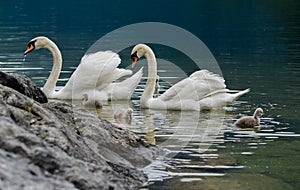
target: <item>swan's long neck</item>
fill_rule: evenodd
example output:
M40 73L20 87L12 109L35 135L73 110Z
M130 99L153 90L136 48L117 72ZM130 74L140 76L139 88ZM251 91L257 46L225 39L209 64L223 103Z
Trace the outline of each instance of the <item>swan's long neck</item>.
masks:
M258 118L259 116L258 110L255 110L254 114L253 115L254 118Z
M62 65L62 58L61 53L55 43L49 40L48 44L44 47L46 48L52 53L53 59L53 65L52 70L43 88L43 92L45 93L47 97L51 97L51 96L55 91L56 84L60 74Z
M148 68L148 79L146 83L146 86L143 93L141 97L141 102L140 100L141 106L146 106L148 100L152 98L154 94L156 81L157 73L157 64L154 52L148 47L145 47L145 52L146 50L145 56L147 60Z
M256 120L259 125L260 121L260 114L258 110L255 111L253 116L255 120Z

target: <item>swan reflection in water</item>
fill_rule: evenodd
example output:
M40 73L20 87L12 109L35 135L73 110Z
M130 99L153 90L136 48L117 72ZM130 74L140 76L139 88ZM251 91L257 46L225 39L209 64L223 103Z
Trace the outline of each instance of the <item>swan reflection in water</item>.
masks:
M160 146L176 152L183 149L187 149L198 152L205 152L214 142L223 142L222 129L228 125L224 124L226 118L232 118L233 116L226 114L225 116L225 110L217 110L208 112L188 111L180 111L145 109L141 109L130 101L112 101L102 107L102 109L88 109L97 113L100 117L109 121L121 127L129 129L144 138L147 143ZM130 107L133 108L132 118L130 123L117 121L114 116L116 111L121 108L125 110ZM80 101L77 105L82 106ZM76 104L76 100L72 102Z
M183 149L187 149L192 150L198 152L203 152L207 150L210 146L210 145L216 141L220 141L220 139L216 139L221 136L220 132L224 127L224 116L225 112L221 110L210 112L184 111L167 111L159 110L145 109L140 111L140 115L143 116L136 119L138 123L143 124L144 130L140 131L145 137L148 143L152 144L156 144L174 151L179 151Z
M120 108L136 107L128 101L113 101L98 111L99 116L110 121L111 122L128 129L138 134L150 144L157 145L173 150L179 150L188 148L198 152L202 152L209 148L210 145L216 141L221 141L217 138L221 135L220 132L223 127L225 111L221 110L209 112L185 111L170 111L164 110L142 109L135 108L132 115L132 120L130 124L117 122L113 115Z

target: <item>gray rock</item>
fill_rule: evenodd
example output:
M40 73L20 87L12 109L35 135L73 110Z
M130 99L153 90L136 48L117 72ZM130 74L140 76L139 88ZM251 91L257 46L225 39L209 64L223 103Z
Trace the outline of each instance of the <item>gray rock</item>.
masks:
M136 189L146 182L148 178L136 167L143 167L150 163L156 156L162 152L158 147L152 146L143 142L139 136L127 130L118 127L88 111L77 107L69 103L57 101L41 104L26 96L10 88L0 84L0 189L118 189Z
M11 88L35 100L41 103L45 103L47 102L47 98L40 88L36 86L36 84L30 80L27 76L19 74L13 73L5 73L0 71L0 84Z

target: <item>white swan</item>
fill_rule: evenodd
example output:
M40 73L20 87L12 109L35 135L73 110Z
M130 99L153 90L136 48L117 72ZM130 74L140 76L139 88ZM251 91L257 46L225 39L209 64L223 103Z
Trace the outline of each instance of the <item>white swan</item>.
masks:
M129 75L133 74L131 70L121 69L117 68L121 61L118 54L110 51L101 51L83 56L79 65L63 88L58 91L55 91L56 83L60 75L62 64L62 57L59 49L54 42L46 37L41 36L33 39L28 43L28 47L24 54L25 55L34 50L45 48L51 52L53 57L53 65L52 70L43 88L42 89L48 98L65 99L81 99L84 93L88 95L88 96L101 101L120 99L130 99L131 95L138 84L142 76L142 68L134 75L121 82L113 83L116 80L123 76Z
M179 110L208 110L221 108L225 106L238 98L249 91L249 89L244 90L234 94L228 93L230 91L226 87L225 82L223 78L206 70L197 71L192 74L187 78L181 81L174 85L163 94L157 98L153 98L153 95L155 87L157 72L157 64L154 52L151 49L151 48L144 44L137 44L133 49L131 53L132 63L132 67L134 67L136 63L142 56L146 57L148 65L148 79L143 93L140 99L140 106L143 108L164 109Z
M253 116L244 116L239 119L234 123L235 125L236 126L242 128L251 128L255 126L258 126L260 123L260 118L263 114L263 109L261 108L257 108L254 113Z

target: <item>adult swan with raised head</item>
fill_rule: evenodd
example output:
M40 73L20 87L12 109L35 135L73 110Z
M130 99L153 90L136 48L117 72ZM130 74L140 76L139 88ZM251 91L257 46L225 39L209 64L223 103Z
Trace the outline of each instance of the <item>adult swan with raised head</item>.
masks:
M117 68L121 61L118 54L110 51L101 51L83 56L79 65L63 88L58 91L55 90L57 81L61 72L62 64L62 56L60 51L56 44L45 36L40 36L33 39L28 43L28 47L24 54L25 55L34 50L45 48L51 52L53 57L53 65L52 70L43 88L42 89L48 98L63 99L82 99L83 94L88 94L89 97L94 97L95 99L104 101L118 99L130 99L131 95L138 84L142 76L142 69L129 78L121 82L113 82L121 77L132 74L131 70Z
M157 74L157 64L155 55L151 48L144 44L137 44L133 49L131 53L132 63L132 67L136 66L136 62L143 56L146 56L148 67L148 77L144 91L140 99L140 106L143 108L162 109L177 110L209 110L222 108L224 107L249 91L249 89L244 90L236 93L229 93L229 89L226 89L225 81L222 77L207 70L203 70L197 71L193 73L187 78L177 83L170 88L160 96L157 98L153 98L154 93Z

